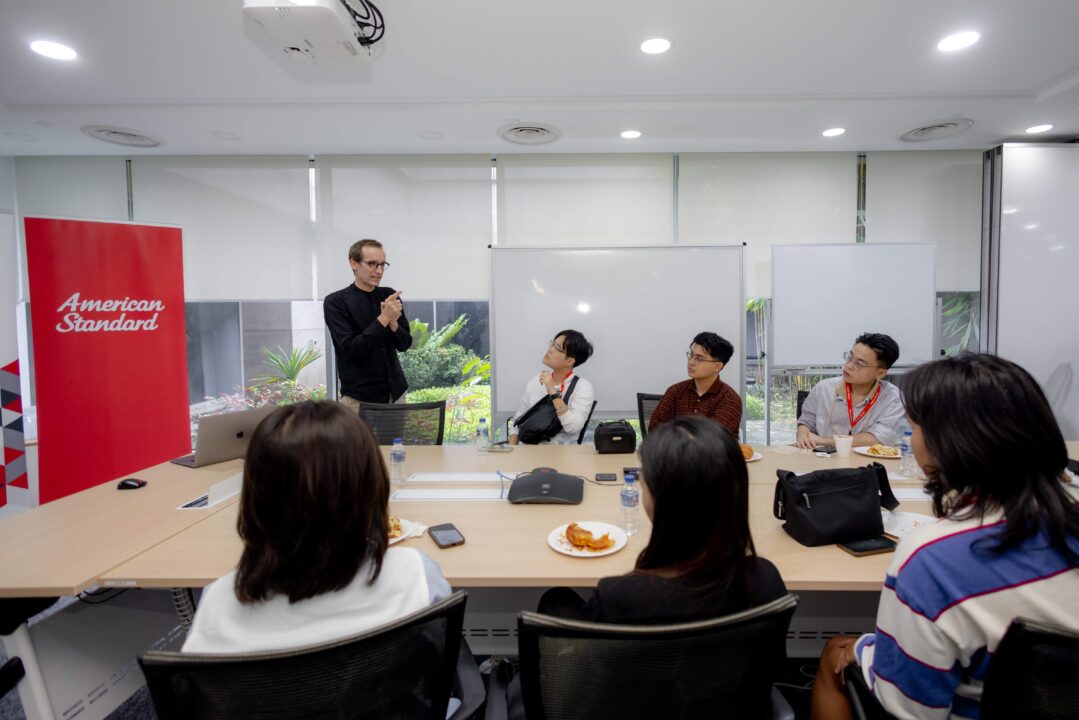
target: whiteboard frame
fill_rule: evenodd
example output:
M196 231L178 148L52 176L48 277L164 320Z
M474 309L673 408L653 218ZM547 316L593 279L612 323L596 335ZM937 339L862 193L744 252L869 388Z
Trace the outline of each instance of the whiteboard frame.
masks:
M940 318L936 289L936 246L932 243L821 243L810 244L773 245L771 269L772 277L772 286L771 311L769 315L768 344L770 354L774 356L775 342L775 316L776 274L775 252L777 247L783 248L790 247L804 249L826 247L890 247L913 246L928 247L933 250L934 260L930 274L931 285L934 289L932 297L933 308L932 335L930 347L930 356L926 361L937 359L940 355ZM841 362L821 364L790 363L782 364L776 363L773 357L768 357L768 368L780 374L788 374L783 371L799 369L830 370L843 367ZM889 369L889 373L895 374L899 371L916 367L922 363L898 362ZM849 340L853 341L857 336L856 332ZM841 351L837 349L837 358Z
M490 273L490 293L489 316L491 363L491 422L493 438L496 429L500 430L505 420L506 411L499 411L497 399L497 379L498 365L496 353L497 343L496 339L498 303L495 294L496 286L494 253L521 251L565 252L570 251L637 251L648 250L677 251L687 249L726 250L737 249L739 272L740 321L738 325L738 344L735 349L735 357L739 357L739 376L736 384L728 382L729 378L723 379L727 384L737 389L744 408L740 422L741 438L745 437L746 425L745 379L746 375L745 338L746 331L745 312L746 297L745 292L746 258L745 244L674 244L655 245L601 246L546 246L524 245L502 246L495 244L489 246L492 256L489 263ZM615 418L638 419L636 412L636 400L634 396L634 407L627 411L630 416L616 410L604 410L598 406L592 418Z

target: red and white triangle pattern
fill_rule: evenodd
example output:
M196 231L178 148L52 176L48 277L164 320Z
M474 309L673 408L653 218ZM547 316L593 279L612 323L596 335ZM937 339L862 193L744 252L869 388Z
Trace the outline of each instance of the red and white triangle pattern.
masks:
M7 487L27 489L28 485L22 417L18 361L16 360L0 368L0 430L3 436L3 453L0 477L0 507L7 504Z

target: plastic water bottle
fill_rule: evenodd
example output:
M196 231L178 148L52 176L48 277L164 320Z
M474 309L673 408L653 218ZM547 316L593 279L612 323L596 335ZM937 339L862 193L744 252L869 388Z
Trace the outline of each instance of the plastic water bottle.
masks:
M912 430L904 420L900 429L901 435L898 439L899 450L900 454L900 462L899 473L908 479L913 479L917 477L916 466L916 461L913 455L911 446Z
M398 486L404 482L405 478L405 471L406 453L402 438L395 438L391 450L391 485Z
M479 451L487 451L490 447L490 442L489 429L486 422L486 418L480 418L476 433L476 446Z
M628 472L625 476L625 481L620 494L620 498L622 525L623 530L630 536L638 534L639 530L639 489L637 485L635 475Z

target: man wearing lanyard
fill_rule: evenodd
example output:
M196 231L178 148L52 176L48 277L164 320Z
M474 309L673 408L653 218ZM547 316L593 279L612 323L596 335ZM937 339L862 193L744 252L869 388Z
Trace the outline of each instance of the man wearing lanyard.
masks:
M572 444L576 442L590 414L595 392L590 382L574 373L592 355L592 344L577 330L563 330L551 341L541 362L548 368L528 381L516 417L520 418L530 408L545 396L551 397L563 431L553 437L550 442L557 444ZM518 444L519 438L514 425L510 431L509 442L512 446ZM563 399L570 387L573 388L568 400Z
M798 422L796 447L813 449L822 444L831 444L834 434L853 435L853 446L869 446L893 441L904 413L899 388L882 379L899 357L899 346L890 336L877 333L865 333L857 338L851 350L843 354L844 362L842 376L823 380L814 387L805 401Z

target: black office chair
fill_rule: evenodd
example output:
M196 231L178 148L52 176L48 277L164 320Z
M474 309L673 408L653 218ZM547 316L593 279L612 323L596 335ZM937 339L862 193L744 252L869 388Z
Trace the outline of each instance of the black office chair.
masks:
M992 720L1021 717L1027 720L1079 719L1079 632L1049 624L1021 618L1013 621L994 654L987 672L981 706L981 719Z
M227 655L152 651L139 658L159 720L310 718L364 719L379 720L386 717L443 720L458 670L471 662L473 675L465 676L462 703L452 718L466 718L474 714L484 700L484 689L473 658L461 638L466 592L457 590L452 596L408 617L360 635L292 650Z
M528 720L551 718L604 718L635 719L793 717L793 713L772 686L784 658L787 628L797 605L797 597L788 595L763 606L722 618L683 624L655 626L629 626L566 620L530 612L521 613L518 621L522 695Z
M640 431L642 439L647 435L648 424L652 414L659 403L663 396L654 394L636 393L638 414L640 426Z
M1079 720L1079 635L1076 631L1018 617L1012 622L993 655L984 682L980 717L984 720L1011 720L1018 717L1027 720ZM858 720L894 720L894 716L884 710L869 690L859 667L851 666L844 671L854 718Z
M388 404L360 402L359 416L367 422L380 445L392 445L395 438L402 438L405 445L441 445L443 441L445 418L445 400L426 403L398 404Z
M582 445L592 416L597 405L597 401L593 401L587 417L578 437L577 442L578 445Z
M798 390L796 396L796 410L795 419L796 421L801 416L804 403L809 394L809 391L803 390Z

